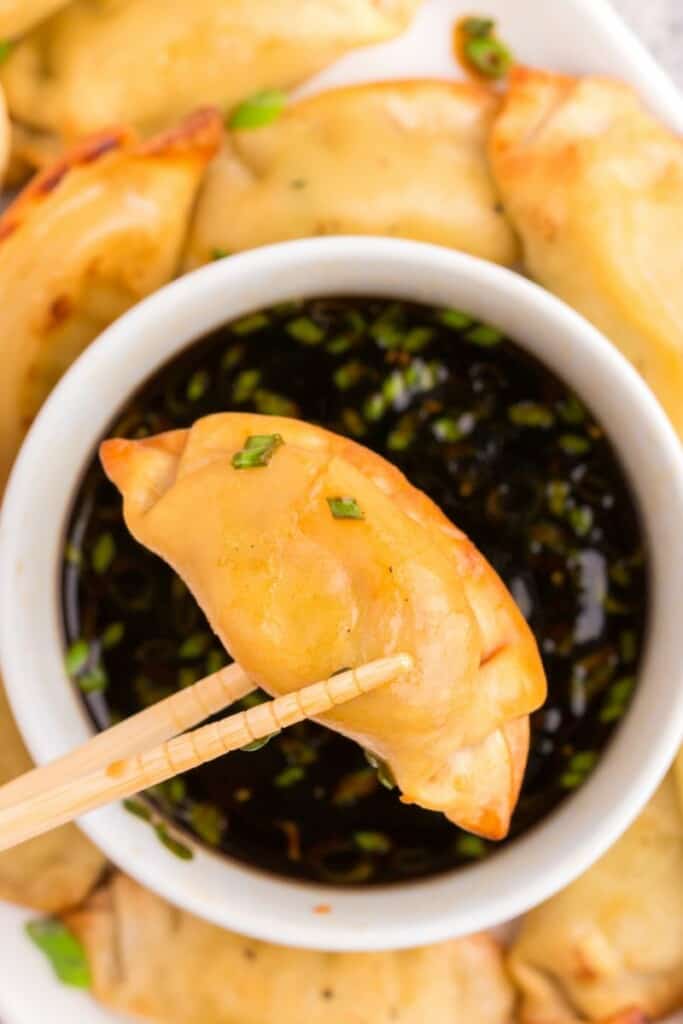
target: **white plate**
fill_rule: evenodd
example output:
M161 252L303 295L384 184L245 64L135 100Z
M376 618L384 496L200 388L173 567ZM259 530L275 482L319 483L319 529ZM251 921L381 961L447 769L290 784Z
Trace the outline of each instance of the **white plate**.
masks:
M331 86L384 78L435 76L460 77L451 53L451 31L454 20L461 14L475 12L496 17L503 35L523 62L571 73L599 72L620 77L634 85L653 110L679 131L683 131L683 102L680 93L604 0L562 0L549 6L532 0L426 0L410 31L396 41L350 54L308 83L300 92L312 92ZM63 987L53 979L49 966L23 935L23 924L32 915L0 903L0 933L3 937L0 965L0 1018L3 1024L33 1024L45 1020L55 1024L122 1024L125 1018L99 1010L86 995ZM668 1023L683 1024L682 1014Z

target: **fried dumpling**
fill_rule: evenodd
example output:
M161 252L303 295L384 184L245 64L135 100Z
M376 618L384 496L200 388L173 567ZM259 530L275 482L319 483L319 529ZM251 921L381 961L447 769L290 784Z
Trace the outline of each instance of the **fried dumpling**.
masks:
M513 600L484 558L423 493L414 489L396 468L360 445L298 420L227 412L201 419L188 431L176 431L143 441L110 440L101 447L105 470L124 495L124 519L135 538L174 566L189 586L224 645L256 682L272 693L287 692L335 672L399 650L414 654L416 671L325 716L321 719L389 763L405 800L442 812L461 826L494 839L505 835L518 794L528 749L528 716L545 698L545 678L535 643ZM283 438L267 466L240 472L231 462L250 437ZM351 519L333 499L351 496Z
M0 86L0 188L3 185L10 160L11 146L11 127L7 111L4 92Z
M421 0L175 0L75 0L15 45L1 72L13 118L70 138L118 122L134 124L146 131L160 129L203 103L215 104L225 111L260 90L292 86L319 70L350 49L392 37L406 27Z
M16 903L49 913L65 910L81 902L95 884L105 865L104 857L74 825L68 825L43 836L29 841L12 850L0 853L0 899ZM0 680L0 785L8 782L34 767L13 718Z
M481 935L415 950L364 954L333 954L281 947L238 936L174 908L119 873L65 922L85 946L93 976L93 994L110 1009L162 1024L302 1024L389 1024L393 1021L412 1024L506 1024L512 1019L512 993L498 945L489 936Z
M508 94L493 131L489 150L493 171L506 211L522 240L524 264L534 278L593 321L637 368L659 398L679 432L683 432L683 291L680 286L683 273L683 142L651 117L630 87L598 77L575 79L536 70L518 69L512 75Z
M0 487L4 481L25 430L46 395L75 357L109 324L134 303L169 280L176 271L193 201L205 166L216 149L222 128L218 113L202 111L162 137L139 144L124 130L107 132L83 142L33 180L0 219L0 290L4 298L0 332L3 372L0 378Z
M0 0L0 40L11 40L19 36L67 4L68 0Z
M574 883L526 916L510 957L511 974L523 993L521 1024L576 1024L622 1013L633 1007L658 1018L683 1006L683 815L678 803L674 780L669 776L633 825L599 861Z
M190 236L187 264L193 267L209 260L216 251L235 252L272 242L323 234L390 235L442 244L504 265L516 262L517 242L499 207L486 156L486 142L498 105L497 97L482 87L454 82L414 81L377 83L334 90L294 103L273 123L255 131L231 133L207 175Z

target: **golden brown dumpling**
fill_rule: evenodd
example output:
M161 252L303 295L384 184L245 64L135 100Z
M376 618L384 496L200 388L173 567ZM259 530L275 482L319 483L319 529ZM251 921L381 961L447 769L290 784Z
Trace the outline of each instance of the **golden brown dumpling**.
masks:
M69 0L0 0L0 40L11 40L22 34L66 4Z
M599 861L574 883L526 916L510 957L511 974L523 993L521 1024L576 1024L622 1013L633 1007L658 1018L683 1006L683 819L673 779L668 777L635 823Z
M4 93L0 85L0 189L3 185L10 159L11 141L11 127L7 111Z
M0 899L24 905L49 913L61 911L80 903L95 884L105 865L104 857L74 825L68 825L0 854ZM0 785L8 782L33 767L13 718L0 680Z
M660 124L646 111L630 87L598 77L575 79L536 70L518 69L511 76L509 91L489 144L492 167L507 213L522 239L526 269L544 286L554 292L598 326L643 375L661 401L680 434L683 430L683 245L683 142Z
M351 48L392 37L406 27L421 0L172 0L74 0L17 44L2 69L11 113L17 120L71 137L116 123L132 123L145 130L159 130L201 104L212 103L226 111L259 90L289 87L319 70Z
M415 950L366 954L332 954L274 946L224 931L173 907L119 873L81 909L67 916L66 923L85 945L92 971L94 996L113 1010L163 1024L311 1024L509 1024L512 1018L512 992L497 944L488 936L481 935Z
M498 104L497 98L483 87L452 82L416 81L378 83L334 90L293 104L273 123L257 130L233 132L209 170L190 237L187 263L191 268L209 260L216 250L234 252L277 241L323 234L391 235L443 244L504 265L516 262L518 244L500 209L486 159L486 142Z
M191 209L205 165L216 150L222 129L218 114L204 110L164 136L139 145L125 130L113 130L83 142L37 177L0 218L0 291L4 298L0 334L3 371L0 380L0 487L5 478L25 430L48 392L74 358L109 324L134 303L166 282L175 274Z
M200 420L188 431L178 431L140 442L113 439L101 447L105 470L123 493L125 521L135 537L171 564L188 584L223 643L254 680L272 693L287 692L346 667L405 649L415 657L416 670L386 687L323 716L322 720L389 762L405 800L442 812L462 827L496 839L505 835L518 794L528 749L528 716L545 698L545 678L535 643L513 600L484 558L423 493L414 489L397 469L362 446L297 420L227 412ZM240 471L230 461L250 436L277 435L284 439L266 467ZM337 519L327 499L352 495L363 513L363 519Z

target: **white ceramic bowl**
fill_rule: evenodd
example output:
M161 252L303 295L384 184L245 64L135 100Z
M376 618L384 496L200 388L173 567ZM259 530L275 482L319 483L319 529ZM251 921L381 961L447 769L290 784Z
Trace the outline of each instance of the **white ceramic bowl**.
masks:
M571 881L608 847L643 806L670 763L683 733L683 529L683 457L680 444L656 401L634 370L599 333L559 301L519 276L495 266L433 246L384 239L332 238L286 243L220 261L163 289L119 320L79 359L49 398L27 438L11 478L0 527L0 647L7 690L25 739L37 762L44 763L87 739L92 728L64 673L58 580L63 529L82 470L117 408L144 379L193 340L232 318L294 296L354 294L388 295L432 304L458 306L503 329L569 383L596 413L614 442L638 499L650 548L652 574L649 637L639 684L632 707L587 784L533 830L488 861L430 880L365 891L349 891L295 883L267 876L199 848L193 861L181 862L164 851L149 828L115 804L83 818L82 827L117 865L173 902L235 931L286 944L334 950L365 950L413 946L471 932L509 920ZM315 914L318 904L329 904L330 914Z

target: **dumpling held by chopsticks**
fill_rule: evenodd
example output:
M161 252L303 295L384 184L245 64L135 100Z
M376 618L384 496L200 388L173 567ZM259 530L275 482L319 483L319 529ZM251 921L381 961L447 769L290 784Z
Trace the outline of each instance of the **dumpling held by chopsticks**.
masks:
M338 671L402 649L414 655L417 668L391 685L324 716L323 723L352 738L389 764L405 800L445 813L456 824L490 838L504 837L519 791L528 751L528 716L545 698L545 678L535 642L511 597L484 558L427 497L386 461L355 443L294 419L226 413L200 419L192 428L139 441L109 440L101 451L106 472L123 493L126 523L135 537L176 569L191 589L226 648L258 684L278 695Z

